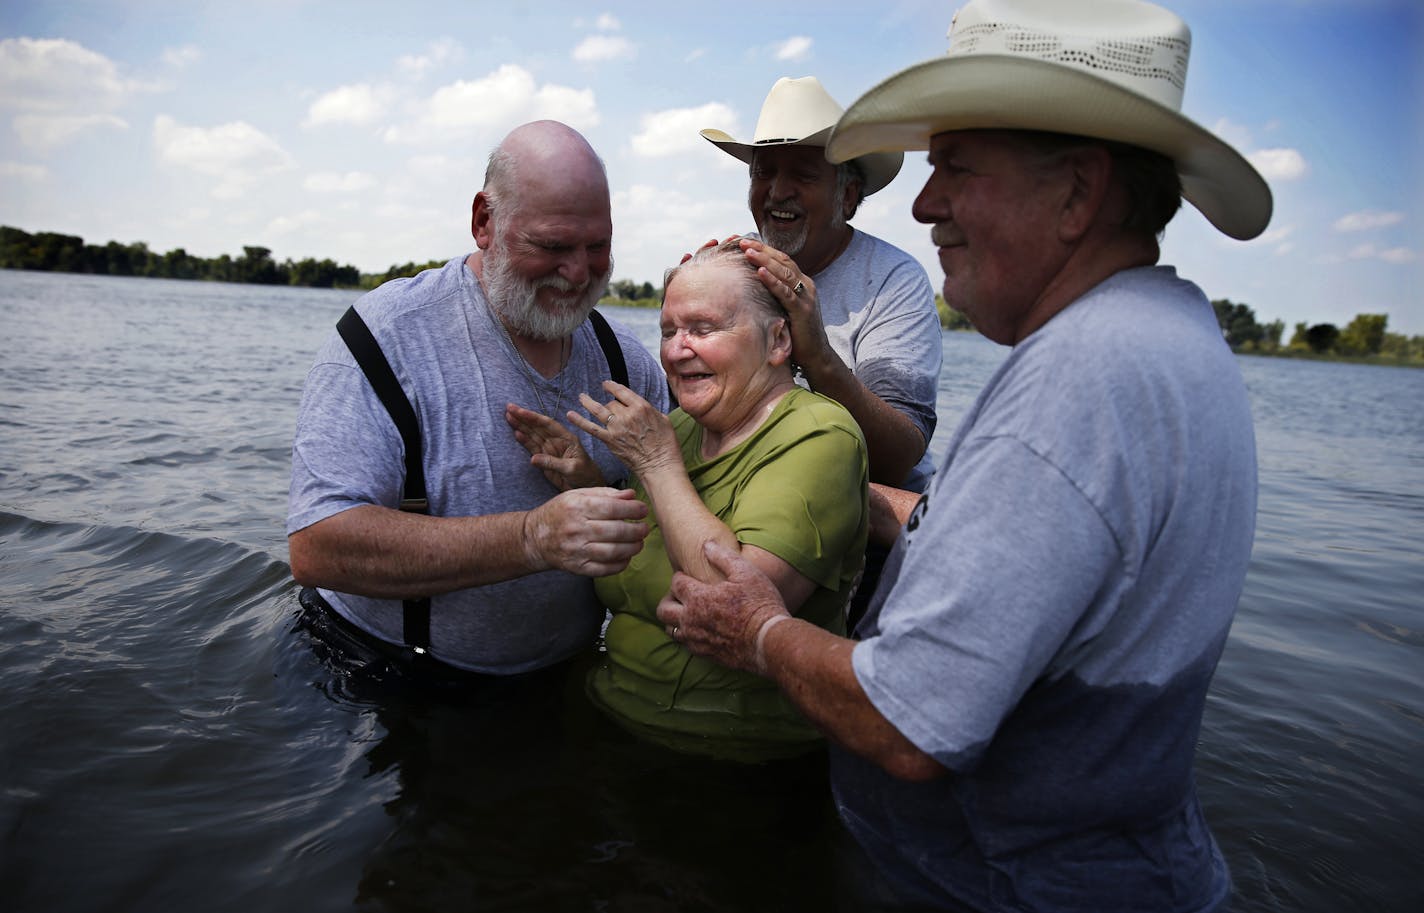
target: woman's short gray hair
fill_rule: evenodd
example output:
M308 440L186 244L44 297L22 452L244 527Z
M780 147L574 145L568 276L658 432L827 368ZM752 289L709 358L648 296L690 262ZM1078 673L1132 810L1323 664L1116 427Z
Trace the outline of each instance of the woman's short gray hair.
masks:
M741 301L749 305L753 314L763 328L769 328L773 322L779 319L788 319L787 313L775 296L758 277L757 267L748 259L736 237L713 246L706 246L695 252L689 260L665 271L664 278L664 297L675 279L681 272L708 266L726 266L737 274Z

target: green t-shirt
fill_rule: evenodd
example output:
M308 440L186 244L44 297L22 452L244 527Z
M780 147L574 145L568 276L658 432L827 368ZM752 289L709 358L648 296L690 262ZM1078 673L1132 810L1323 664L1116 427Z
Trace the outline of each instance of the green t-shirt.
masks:
M706 507L729 527L740 542L775 554L817 585L796 616L843 635L845 608L862 569L867 531L867 455L861 430L847 411L834 401L798 387L784 397L753 435L733 449L710 460L701 459L702 428L680 409L670 415L690 478ZM796 754L816 745L820 737L767 678L728 669L691 653L668 637L654 611L670 587L672 571L658 516L653 515L643 549L622 573L596 580L597 595L613 614L605 635L607 658L589 675L588 690L594 702L634 733L681 750L751 760ZM648 501L642 485L634 485L641 499Z

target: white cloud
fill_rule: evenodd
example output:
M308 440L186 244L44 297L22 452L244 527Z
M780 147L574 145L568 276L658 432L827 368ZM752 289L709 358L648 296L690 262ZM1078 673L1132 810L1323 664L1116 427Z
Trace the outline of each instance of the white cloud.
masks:
M1309 168L1303 156L1296 149L1282 148L1257 150L1246 157L1267 180L1289 181L1301 178L1308 172Z
M351 171L343 174L334 172L320 172L309 175L303 183L304 189L317 193L352 193L367 189L375 184L375 177L367 172Z
M809 55L813 42L812 38L805 36L792 36L776 46L775 54L776 60L787 61L802 61Z
M14 179L27 182L36 183L46 180L50 174L45 166L8 161L0 161L0 179Z
M536 94L531 119L547 118L561 121L576 128L589 128L597 125L600 119L592 89L577 90L569 87L554 85L547 85L540 88Z
M684 58L684 63L689 63L706 56L707 52L706 48L696 48L687 54Z
M660 285L663 270L677 264L682 254L711 238L722 238L745 225L749 221L744 196L737 194L706 194L701 187L692 195L665 185L636 184L625 190L615 191L611 199L615 226L614 249L620 265L615 271L615 278L627 277Z
M636 47L626 39L620 36L606 35L591 35L583 40L572 52L573 59L580 62L589 63L620 59L633 59L636 55Z
M171 67L180 69L189 66L201 59L201 53L195 45L188 44L178 47L168 48L163 51L162 58L163 62Z
M24 110L50 112L111 110L141 86L124 78L111 60L72 41L61 39L34 39L23 37L0 40L0 104Z
M325 216L319 211L312 209L308 209L294 214L278 216L269 222L266 229L268 233L276 235L285 235L293 233L307 227L320 224L325 220Z
M431 43L423 55L404 55L398 58L396 63L397 69L410 76L419 76L444 64L458 60L463 57L463 48L454 39L444 38Z
M385 114L389 103L389 91L363 82L339 87L323 94L312 103L302 124L309 127L324 124L349 124L361 126L372 124Z
M442 188L448 187L452 182L466 179L473 173L477 181L482 179L484 162L480 162L477 169L473 168L470 160L464 157L456 158L442 154L426 154L413 156L407 160L406 173L414 180L435 185Z
M1347 214L1336 221L1333 226L1337 232L1354 232L1370 230L1391 226L1401 223L1404 219L1404 214L1396 211L1386 211L1366 210Z
M84 131L102 127L127 129L128 123L116 116L105 114L77 115L47 115L32 114L15 116L13 126L25 146L40 151L46 151L70 141Z
M621 23L615 16L610 13L605 12L599 16L596 22L596 27L601 30L608 31L616 31L621 30Z
M1394 264L1405 264L1410 263L1417 259L1417 255L1409 249L1400 247L1381 249L1372 244L1362 244L1348 252L1347 257L1353 260L1372 259Z
M245 122L237 121L208 128L183 126L170 117L161 114L154 122L154 142L160 161L221 179L213 192L220 199L235 199L263 176L293 167L291 158L281 146L265 134Z
M652 158L662 157L697 149L707 143L698 132L710 127L722 130L734 136L738 134L737 115L728 105L714 102L695 108L672 109L645 114L641 120L641 131L630 138L632 149L637 156Z
M593 91L550 84L539 86L530 72L516 65L506 64L484 78L473 81L461 80L437 89L421 107L421 112L414 124L388 129L383 135L388 142L420 143L439 135L460 134L478 128L512 127L531 120L547 118L562 121L577 129L596 126L600 120Z
M1274 228L1264 233L1251 243L1273 247L1273 253L1279 256L1288 254L1294 250L1294 242L1289 240L1290 236L1294 233L1294 226L1288 225Z
M1245 126L1234 123L1226 119L1220 119L1212 127L1212 132L1223 141L1238 149L1246 149L1254 144L1249 130Z
M1289 181L1301 178L1309 172L1309 167L1304 157L1298 150L1291 148L1273 148L1259 149L1248 154L1243 151L1254 145L1250 129L1222 118L1213 125L1212 131L1221 139L1238 150L1242 150L1248 160L1267 180ZM1273 132L1276 124L1267 125L1267 132Z

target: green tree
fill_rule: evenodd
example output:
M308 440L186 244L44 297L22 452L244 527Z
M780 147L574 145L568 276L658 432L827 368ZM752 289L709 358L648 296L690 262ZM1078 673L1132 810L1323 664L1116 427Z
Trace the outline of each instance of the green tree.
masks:
M950 307L941 294L936 293L936 307L942 329L956 331L972 330L973 326L963 313Z
M636 297L638 286L633 280L627 279L618 279L609 283L608 290L608 294L615 298L623 300L630 300Z
M161 259L161 272L164 277L179 279L195 279L200 278L201 268L198 258L191 257L184 248L176 248L163 255Z
M244 246L244 256L235 261L236 281L263 284L277 284L279 280L277 264L272 260L270 248L258 246Z
M1358 314L1339 334L1336 346L1337 351L1346 355L1373 355L1379 353L1385 336L1388 318L1386 314Z
M1279 349L1285 326L1284 322L1278 319L1262 327L1262 335L1258 345L1265 351L1275 351Z
M1264 335L1264 329L1257 324L1253 309L1244 304L1235 304L1228 300L1222 299L1211 301L1224 337L1230 348L1256 347Z
M1416 363L1424 363L1424 336L1407 337L1402 334L1385 333L1381 344L1380 355L1398 361Z
M1311 325L1305 332L1304 341L1309 350L1317 354L1322 354L1334 351L1340 332L1335 325L1327 323Z

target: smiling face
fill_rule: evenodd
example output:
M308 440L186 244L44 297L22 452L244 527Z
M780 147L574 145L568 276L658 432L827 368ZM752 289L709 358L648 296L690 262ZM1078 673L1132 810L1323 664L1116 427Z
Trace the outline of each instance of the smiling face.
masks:
M497 226L485 254L482 281L487 298L496 312L515 333L541 339L558 339L571 333L587 316L607 286L612 267L608 232L598 218L558 219L543 214L525 219L516 211L503 231Z
M958 131L933 136L928 159L934 170L912 207L916 220L933 225L931 233L945 275L943 290L946 303L965 314L981 334L1001 344L1015 344L1040 323L1041 299L1067 256L1059 235L1058 213L1066 189L1062 169L1053 169L1011 133L1000 131Z
M813 273L825 268L841 250L851 231L847 223L845 194L837 191L836 167L826 160L823 146L783 145L756 149L751 162L748 204L760 234L767 243L793 257L804 272Z
M472 233L482 253L479 277L489 302L513 333L543 339L564 337L583 321L604 290L612 270L610 205L607 182L601 165L584 140L562 125L540 122L514 130L493 158L486 188L476 196L472 217Z
M718 433L730 433L749 420L772 391L790 381L790 340L784 319L762 320L745 300L745 270L736 264L713 263L683 267L668 284L661 314L661 360L680 407L704 427Z

